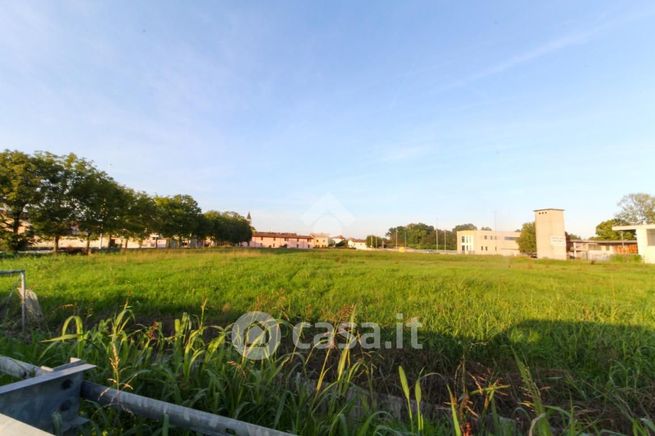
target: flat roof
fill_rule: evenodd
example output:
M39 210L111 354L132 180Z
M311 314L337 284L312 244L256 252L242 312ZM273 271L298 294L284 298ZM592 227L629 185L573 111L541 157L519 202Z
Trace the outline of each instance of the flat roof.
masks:
M634 225L628 225L614 226L613 225L612 230L616 231L627 230L648 229L655 229L655 224L636 224Z
M522 233L520 231L504 230L486 230L478 229L476 230L457 230L457 233L470 232L475 232L482 233L482 232L490 234L518 234Z
M604 240L582 239L577 239L575 240L571 240L571 242L584 243L609 244L607 245L629 244L637 244L637 240Z
M540 208L542 209L537 209L533 210L534 212L543 211L552 210L559 211L563 211L566 209L556 208Z

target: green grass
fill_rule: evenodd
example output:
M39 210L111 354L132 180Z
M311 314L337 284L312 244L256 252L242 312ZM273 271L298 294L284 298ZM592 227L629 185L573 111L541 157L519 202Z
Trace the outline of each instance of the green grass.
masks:
M456 400L451 409L456 422L480 425L480 411L511 417L522 409L531 420L546 412L552 427L594 431L604 428L638 433L642 419L653 419L655 409L655 267L635 263L601 263L537 261L531 259L334 250L319 251L191 250L83 256L28 257L0 260L0 269L26 268L29 286L38 294L52 330L70 315L80 315L88 326L119 311L127 301L140 323L164 320L164 330L173 331L172 320L185 312L197 314L206 301L206 322L225 326L247 310L260 309L287 320L347 321L354 311L357 322L379 322L387 336L392 334L398 312L407 320L417 317L423 325L419 334L425 350L383 351L357 357L366 362L368 370L353 379L360 384L373 383L376 390L403 396L405 392L398 378L397 366L402 365L412 381L422 374L438 373L422 378L422 401L442 405L453 403L448 389ZM306 356L302 366L315 373L321 366ZM0 289L10 290L16 280L0 279ZM488 398L493 389L495 399L491 408ZM312 356L320 363L326 357Z

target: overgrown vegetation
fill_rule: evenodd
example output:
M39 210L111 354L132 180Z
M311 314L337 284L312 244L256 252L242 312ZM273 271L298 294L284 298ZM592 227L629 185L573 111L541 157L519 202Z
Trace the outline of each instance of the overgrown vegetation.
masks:
M647 435L655 412L655 295L654 268L639 263L597 264L486 257L340 251L188 250L71 257L55 256L0 260L0 269L27 268L29 285L38 293L48 317L50 331L20 346L3 338L2 352L39 364L57 364L75 355L99 365L95 380L175 402L302 434L426 433L489 432L501 435L532 430L538 434L608 430ZM398 312L407 320L417 317L424 325L419 334L424 350L382 350L371 353L356 349L342 360L339 350L301 354L286 342L275 359L259 363L243 360L226 341L224 329L244 311L261 309L287 321L343 321L356 314L356 320L380 322L384 335L392 335ZM90 407L87 411L101 429L155 425ZM371 392L390 394L409 400L401 418L394 417ZM366 397L362 412L343 394L354 385L362 387ZM73 314L63 338L50 344L37 341L59 335L61 323ZM104 321L120 311L127 300L134 310ZM206 300L204 315L195 320L180 313L198 313ZM326 380L318 391L306 388L318 379ZM9 290L16 284L3 279L3 289ZM426 409L419 416L416 401Z

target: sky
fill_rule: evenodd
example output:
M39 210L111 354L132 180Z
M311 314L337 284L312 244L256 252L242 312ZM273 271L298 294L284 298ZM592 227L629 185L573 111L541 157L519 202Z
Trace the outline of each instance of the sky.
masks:
M564 208L567 231L584 236L593 236L595 224L612 217L623 194L655 191L655 5L652 1L448 2L427 1L325 2L24 1L0 0L0 148L75 154L90 159L124 185L158 195L191 194L202 208L250 213L258 231L323 231L354 236L385 233L389 227L418 221L448 229L463 222L510 231L533 219L534 208Z

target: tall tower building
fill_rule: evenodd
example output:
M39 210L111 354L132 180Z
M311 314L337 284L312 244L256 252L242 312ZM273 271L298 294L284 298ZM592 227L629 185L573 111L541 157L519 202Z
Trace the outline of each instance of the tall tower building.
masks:
M535 210L536 241L537 249L537 258L567 260L565 228L564 223L564 209L549 208L547 209L539 209Z

